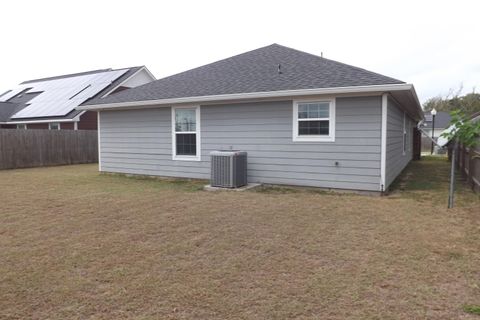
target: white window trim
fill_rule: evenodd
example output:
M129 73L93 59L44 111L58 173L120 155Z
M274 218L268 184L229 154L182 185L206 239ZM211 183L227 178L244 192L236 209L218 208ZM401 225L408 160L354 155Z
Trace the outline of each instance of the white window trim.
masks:
M193 106L179 106L171 107L172 137L172 160L189 161L201 161L201 146L200 125L201 127L200 118L200 105L195 105ZM196 113L196 131L188 132L182 132L185 133L196 133L196 156L176 155L176 142L175 119L175 111L178 109L195 109Z
M335 102L335 98L318 98L320 99L298 100L293 100L293 141L298 142L334 142L335 140ZM329 136L311 135L312 136L300 135L298 133L298 121L299 123L298 114L298 105L302 103L307 103L310 102L328 102L330 107L329 108L329 118L308 119L311 120L329 120Z
M17 124L16 127L16 129L23 130L29 129L27 127L27 124ZM24 125L24 127L22 128L18 127L21 126Z
M55 123L50 123L48 124L49 130L61 130L61 124L58 122L53 122ZM58 124L58 129L52 129L52 124Z
M407 137L406 126L406 115L404 111L403 116L403 126L402 143L402 153L404 157L406 154L406 147L408 136Z

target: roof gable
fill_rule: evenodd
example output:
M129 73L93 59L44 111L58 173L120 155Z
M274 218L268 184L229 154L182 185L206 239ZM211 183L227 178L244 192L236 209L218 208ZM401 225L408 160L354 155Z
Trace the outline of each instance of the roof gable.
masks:
M338 62L276 44L273 44L171 76L100 99L93 99L86 105L167 99L189 97L261 92L322 88L399 84L404 82L363 69Z

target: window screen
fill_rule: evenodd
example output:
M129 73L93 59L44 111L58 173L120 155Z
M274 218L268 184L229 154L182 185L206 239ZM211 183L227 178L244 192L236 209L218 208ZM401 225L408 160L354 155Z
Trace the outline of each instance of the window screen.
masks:
M176 108L175 111L175 149L176 155L181 156L197 156L197 113L195 108Z

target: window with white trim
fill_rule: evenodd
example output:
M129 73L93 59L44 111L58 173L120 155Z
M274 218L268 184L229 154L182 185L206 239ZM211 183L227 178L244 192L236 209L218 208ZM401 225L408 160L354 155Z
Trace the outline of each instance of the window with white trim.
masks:
M24 130L27 129L27 124L17 124L16 127L18 129Z
M49 123L49 130L60 130L60 123L56 122L57 123Z
M200 106L194 107L172 107L172 140L173 160L200 160Z
M304 101L294 101L293 108L293 141L334 141L335 137L335 103L334 99L325 99L327 100Z

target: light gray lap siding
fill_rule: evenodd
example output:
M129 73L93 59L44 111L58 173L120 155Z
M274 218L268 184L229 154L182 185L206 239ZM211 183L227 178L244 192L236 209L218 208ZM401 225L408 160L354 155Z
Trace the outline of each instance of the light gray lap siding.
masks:
M101 112L101 149L102 171L210 179L210 151L222 149L235 149L248 151L248 171L249 181L277 184L300 185L334 188L373 190L378 192L380 178L381 104L381 97L336 98L336 133L335 142L292 142L293 110L292 101L248 103L229 105L201 105L201 161L184 161L172 160L171 108L164 108Z
M413 139L412 134L415 123L405 112L405 130L407 134L406 139L406 149L404 155L403 148L404 113L404 112L395 101L389 98L388 100L387 115L387 137L386 160L386 184L385 189L388 188L395 179L409 163L412 159Z

